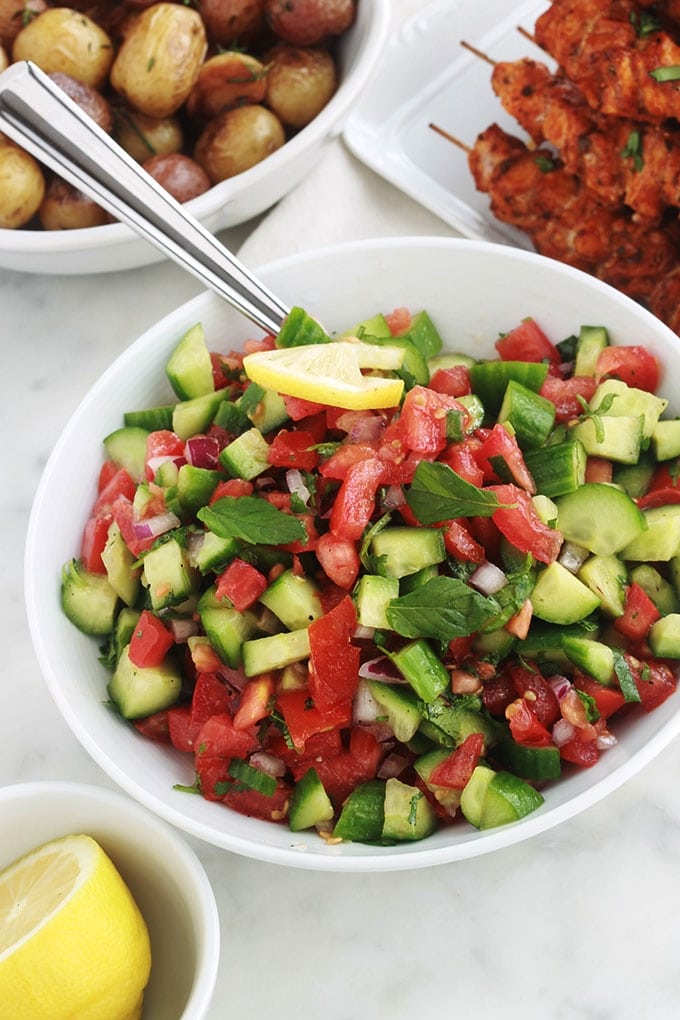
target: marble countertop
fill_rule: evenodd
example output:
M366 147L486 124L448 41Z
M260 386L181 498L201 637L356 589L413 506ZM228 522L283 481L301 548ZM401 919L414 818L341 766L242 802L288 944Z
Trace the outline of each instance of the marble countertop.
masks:
M339 875L293 870L247 860L186 837L201 858L216 892L222 924L222 960L210 1019L277 1016L278 1020L346 1020L386 1016L411 1020L451 1014L571 1020L664 1020L680 1016L680 743L676 742L622 788L582 814L523 844L476 859L410 873ZM0 346L3 369L4 479L0 487L1 543L0 633L5 654L0 685L0 784L51 778L114 785L78 744L49 696L32 650L23 603L23 549L30 506L45 462L63 425L98 375L145 328L201 289L199 284L169 262L127 272L82 278L0 273ZM222 237L251 266L284 253L357 236L452 233L450 229L363 167L336 141L306 181L266 216Z

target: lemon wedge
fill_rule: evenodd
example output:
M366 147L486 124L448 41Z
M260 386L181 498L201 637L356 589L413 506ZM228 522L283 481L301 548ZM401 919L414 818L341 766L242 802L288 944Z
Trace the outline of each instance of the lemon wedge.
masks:
M353 410L392 407L398 405L403 391L403 380L362 373L362 369L374 371L390 371L401 367L405 351L396 347L368 344L359 340L347 339L339 341L255 352L244 357L244 368L248 377L263 388L314 402Z
M143 993L150 974L151 958L148 930L137 905L116 867L96 841L86 835L71 835L44 844L0 872L0 1016L21 1020L134 1020L141 1016Z

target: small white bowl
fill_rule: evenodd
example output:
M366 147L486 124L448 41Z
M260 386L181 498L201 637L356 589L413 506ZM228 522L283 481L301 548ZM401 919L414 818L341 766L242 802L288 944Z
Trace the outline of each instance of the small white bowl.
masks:
M365 0L358 5L355 23L339 40L337 49L340 80L339 88L326 106L311 122L280 149L247 171L212 187L208 191L187 203L186 209L213 233L245 222L265 212L302 180L322 155L327 142L341 131L344 117L365 85L383 50L387 36L390 14L388 0ZM42 274L90 274L123 270L159 262L163 257L154 246L138 237L132 229L120 222L84 229L57 231L0 229L0 268Z
M330 846L314 834L292 834L286 827L245 817L214 803L173 790L173 784L194 782L191 758L147 741L105 707L107 673L97 660L97 643L76 630L60 611L59 590L61 565L78 553L83 528L94 501L104 435L120 426L125 410L159 405L172 399L163 368L171 350L186 329L201 320L211 347L228 351L259 332L218 298L208 292L183 305L143 335L102 376L74 414L53 451L40 484L30 519L26 552L27 611L36 652L51 693L73 732L100 766L131 795L179 827L212 844L254 858L297 867L333 871L382 871L420 867L476 856L512 844L555 825L598 801L634 774L680 731L680 693L649 714L617 724L618 745L604 753L596 766L569 775L545 789L545 805L520 822L480 833L466 824L442 829L426 840L387 848L350 843ZM670 414L680 414L680 365L677 336L640 306L600 281L555 261L507 246L450 238L394 238L345 244L282 259L263 268L259 275L286 303L303 305L331 330L341 330L375 313L401 307L428 310L450 348L480 357L494 355L493 340L530 315L557 341L574 334L583 323L607 325L614 343L643 343L662 361L661 393L670 398Z
M151 940L152 970L144 998L143 1020L202 1020L207 1015L216 982L220 951L220 929L216 902L209 880L195 853L172 828L125 795L101 787L65 782L29 782L0 788L0 870L31 850L60 836L83 833L92 836L111 858L130 889L147 923Z

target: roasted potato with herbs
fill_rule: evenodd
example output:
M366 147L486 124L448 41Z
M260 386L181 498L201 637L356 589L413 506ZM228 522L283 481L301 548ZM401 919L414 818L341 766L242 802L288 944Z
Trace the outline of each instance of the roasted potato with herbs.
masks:
M10 62L27 59L37 64L170 193L183 202L265 160L320 112L338 87L333 48L334 38L353 22L357 0L75 0L58 6L59 0L0 0L0 71L3 67L3 45ZM31 157L11 155L0 172L0 189L8 172L12 180L0 198L0 227L62 229L112 221L100 207L86 208L85 196L43 170Z
M66 7L60 7L46 10L30 21L16 36L12 49L12 62L30 60L47 73L61 72L96 89L100 89L105 83L114 58L113 42L106 32L85 14Z
M171 3L158 3L147 8L135 19L126 35L113 63L110 78L111 86L137 111L158 118L166 117L176 112L189 96L207 52L207 41L204 24L199 14L190 8Z
M335 64L328 51L322 48L304 48L280 44L269 57L269 68L266 79L266 103L286 126L296 129L304 127L323 109L335 91L337 83Z

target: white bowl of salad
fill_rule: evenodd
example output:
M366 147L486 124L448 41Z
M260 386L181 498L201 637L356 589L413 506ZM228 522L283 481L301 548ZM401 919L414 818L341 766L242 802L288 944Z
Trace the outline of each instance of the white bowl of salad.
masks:
M408 869L458 860L506 847L564 821L604 797L644 766L680 729L676 666L680 653L680 498L676 336L641 307L587 275L530 253L486 243L453 239L400 238L350 243L284 259L261 268L262 279L294 308L279 338L267 337L210 293L183 305L134 342L93 387L56 444L37 493L29 528L26 558L27 609L35 647L50 691L77 738L112 779L143 804L191 835L241 855L301 868L335 871Z

